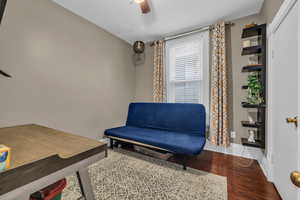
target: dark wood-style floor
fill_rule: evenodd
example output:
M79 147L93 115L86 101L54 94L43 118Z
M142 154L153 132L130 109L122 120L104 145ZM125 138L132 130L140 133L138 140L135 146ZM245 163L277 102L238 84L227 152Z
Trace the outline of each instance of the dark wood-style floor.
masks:
M281 200L280 196L272 183L268 182L259 165L257 161L252 160L220 153L208 151L204 151L197 157L193 157L189 158L187 166L200 170L206 171L215 174L227 177L228 191L228 200ZM180 159L175 157L171 157L169 161L181 163Z
M187 166L193 168L204 171L212 173L218 175L227 177L228 193L228 200L282 200L273 184L267 181L267 180L257 161L240 157L209 151L203 151L200 155L196 157L192 157L188 158L187 162ZM181 164L182 162L181 158L174 156L170 158L169 157L169 161ZM132 147L127 145L125 146L122 147L128 150L134 151Z

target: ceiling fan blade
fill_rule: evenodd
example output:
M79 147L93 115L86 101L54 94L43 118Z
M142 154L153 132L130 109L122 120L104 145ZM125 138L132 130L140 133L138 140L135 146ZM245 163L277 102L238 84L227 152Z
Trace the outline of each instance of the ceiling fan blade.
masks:
M140 2L141 9L143 14L146 14L150 12L151 10L149 5L148 0L144 0L141 4Z

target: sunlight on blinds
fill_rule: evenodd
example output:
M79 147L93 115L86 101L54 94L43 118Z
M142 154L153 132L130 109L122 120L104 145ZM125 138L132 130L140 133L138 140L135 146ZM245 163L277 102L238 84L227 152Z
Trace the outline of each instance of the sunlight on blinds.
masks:
M168 102L181 103L200 103L208 105L209 97L209 87L208 83L209 77L209 67L208 63L209 57L209 50L208 46L209 40L208 32L202 32L186 37L169 41L166 44L166 62L167 70L166 74L167 86L167 98Z

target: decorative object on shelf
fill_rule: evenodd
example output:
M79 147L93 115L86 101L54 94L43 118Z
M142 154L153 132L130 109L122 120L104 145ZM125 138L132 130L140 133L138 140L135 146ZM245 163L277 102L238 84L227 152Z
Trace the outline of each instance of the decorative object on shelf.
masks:
M253 130L249 130L248 133L249 133L248 142L255 143L255 131Z
M242 47L245 48L256 46L260 45L260 37L258 36L251 36L253 37L243 39L242 43Z
M144 54L145 48L145 43L142 41L136 41L133 46L134 55L133 56L133 62L136 66L139 65L144 64L145 60L145 52Z
M256 46L260 45L259 41L259 37L257 36L255 36L251 38L250 41L250 45L252 46Z
M254 22L253 22L249 24L245 24L244 27L245 29L250 28L257 26L258 25Z
M249 56L249 57L248 61L249 65L258 65L259 61L259 55L253 55Z
M248 94L247 99L247 103L252 104L258 105L263 103L264 101L263 97L261 95L263 87L260 80L259 81L259 77L258 73L255 72L248 75L248 84L247 82L248 90L247 88Z
M246 48L251 46L251 41L249 40L243 40L243 43L242 48Z

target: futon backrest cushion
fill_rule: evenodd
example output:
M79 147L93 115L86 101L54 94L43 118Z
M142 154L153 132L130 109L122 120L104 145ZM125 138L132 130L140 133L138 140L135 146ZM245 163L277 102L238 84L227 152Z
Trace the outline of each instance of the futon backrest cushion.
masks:
M143 128L148 128L179 132L182 132L188 134L195 134L200 135L204 137L205 133L206 120L205 107L200 104L162 103L130 103L127 120L126 126L133 126Z

